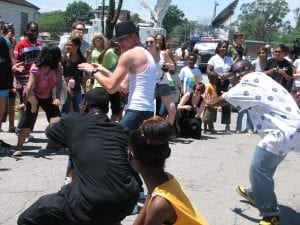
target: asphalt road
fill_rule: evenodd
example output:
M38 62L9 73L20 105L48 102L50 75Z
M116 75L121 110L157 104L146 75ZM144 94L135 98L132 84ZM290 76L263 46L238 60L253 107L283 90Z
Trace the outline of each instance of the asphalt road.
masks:
M203 135L202 140L180 139L171 143L172 153L166 164L166 170L174 174L183 185L195 205L211 225L246 225L257 224L260 218L257 210L239 197L235 191L236 186L242 184L246 186L249 184L248 177L248 169L252 156L254 147L260 138L255 134L226 134L222 131L224 126L219 125L219 117L216 125L217 135ZM33 133L34 141L25 144L23 157L16 159L3 154L0 157L0 225L15 225L19 214L23 211L42 195L58 191L63 184L67 160L67 152L63 151L55 152L45 149L47 139L44 134L44 129L47 124L46 119L41 113ZM275 182L279 205L282 212L281 225L300 225L300 182L299 169L300 155L295 153L290 153L279 167L275 175ZM17 142L16 134L6 133L8 124L4 122L3 126L4 132L0 132L0 138L13 145ZM133 223L135 215L126 218L121 224L128 225ZM232 117L235 123L235 112Z

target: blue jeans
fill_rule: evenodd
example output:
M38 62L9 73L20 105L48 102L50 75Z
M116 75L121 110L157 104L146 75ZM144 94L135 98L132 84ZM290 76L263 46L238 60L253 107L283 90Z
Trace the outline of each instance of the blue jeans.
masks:
M249 177L251 185L251 188L247 189L246 193L253 198L257 208L260 212L261 217L268 216L279 215L279 210L278 208L276 195L274 191L274 183L273 176L276 170L277 166L281 163L285 156L280 156L267 151L258 146L256 146L255 152L253 158L250 168Z
M62 108L62 110L61 114L66 114L70 112L71 103L72 101L73 107L73 111L76 112L80 112L80 105L82 101L82 96L81 91L76 91L76 89L73 93L73 96L70 96L68 95L66 100Z
M246 124L246 130L253 129L253 125L247 110L243 110L243 111L238 112L236 124L236 130L237 130L241 131L242 127L242 123L244 114L246 113L247 117Z
M139 127L143 122L144 120L148 119L153 116L154 116L154 112L148 111L144 111L130 110L131 109L127 110L124 116L120 122L122 124L129 128L129 130L133 130L139 128Z

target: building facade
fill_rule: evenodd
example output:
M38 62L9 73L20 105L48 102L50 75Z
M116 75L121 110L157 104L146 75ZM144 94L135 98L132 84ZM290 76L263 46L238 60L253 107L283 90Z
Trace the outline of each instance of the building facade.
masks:
M36 6L27 1L23 0L0 0L0 14L2 21L3 19L5 23L12 23L15 29L15 34L18 41L21 36L26 29L28 22L33 21L37 21L39 8Z

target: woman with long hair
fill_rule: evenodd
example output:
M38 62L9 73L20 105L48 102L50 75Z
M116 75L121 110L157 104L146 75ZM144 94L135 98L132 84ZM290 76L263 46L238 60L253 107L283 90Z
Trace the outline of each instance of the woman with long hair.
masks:
M82 98L81 85L85 89L85 85L83 79L83 72L78 69L78 65L81 63L86 62L86 60L82 53L80 49L82 38L81 34L75 32L71 34L71 35L66 44L66 53L62 60L63 69L63 73L64 79L67 84L67 98L62 108L62 114L66 114L70 112L71 102L73 106L73 111L80 112L80 105Z
M268 59L268 49L264 47L260 47L259 49L258 47L257 54L257 59L255 59L255 60L251 62L253 70L259 72L263 72L265 69L266 63Z
M154 59L156 64L156 71L157 75L156 84L155 95L160 98L166 107L168 112L167 121L171 124L173 125L174 123L176 112L176 107L172 97L166 74L171 67L174 66L172 62L168 57L165 51L166 50L160 50L160 49L157 45L157 43L154 36L148 36L146 42L146 49L150 52ZM157 107L158 109L161 107Z
M44 47L37 57L36 62L31 65L30 71L29 80L27 84L26 89L24 101L21 105L17 106L18 109L25 108L24 120L18 137L18 141L17 146L14 152L13 151L13 156L22 156L21 150L25 140L33 129L36 119L40 105L45 112L47 117L48 122L50 123L51 119L57 119L60 115L59 105L60 103L60 98L62 69L60 64L61 56L61 50L57 47L52 48ZM52 95L52 89L56 86L56 92L54 98Z

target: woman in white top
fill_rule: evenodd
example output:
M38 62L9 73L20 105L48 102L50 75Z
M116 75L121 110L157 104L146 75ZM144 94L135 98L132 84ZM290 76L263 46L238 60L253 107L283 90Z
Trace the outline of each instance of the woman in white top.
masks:
M229 78L232 76L232 71L233 61L231 57L227 55L228 53L228 47L229 45L227 41L220 41L217 45L215 52L216 54L209 59L207 69L207 74L214 74L218 76L218 81L216 85L217 91L218 96L221 96L223 92L229 91L228 90L228 89L230 82ZM230 133L231 114L231 110L229 105L222 107L222 112L221 123L226 125L225 126L225 132Z
M255 59L255 60L251 62L253 70L257 72L263 72L265 70L265 66L268 59L268 49L264 47L260 47L259 49L258 47L257 54L257 59Z
M168 73L169 68L174 68L174 64L173 63L168 57L165 50L161 50L157 47L157 43L154 36L148 36L146 42L146 49L150 52L153 57L155 61L157 73L156 83L155 96L159 96L166 107L168 112L167 121L171 124L173 125L174 123L176 112L176 107L171 94L170 88L168 83L169 83L167 78L166 73Z

